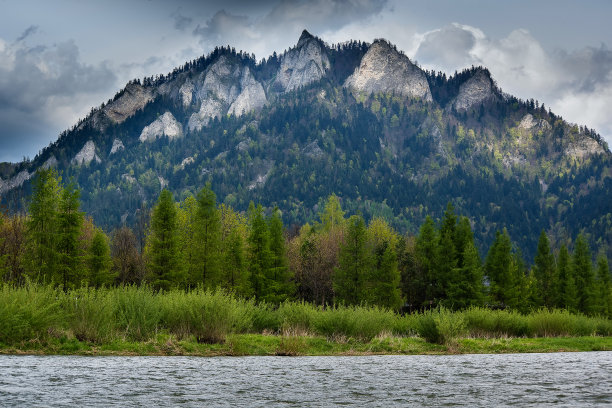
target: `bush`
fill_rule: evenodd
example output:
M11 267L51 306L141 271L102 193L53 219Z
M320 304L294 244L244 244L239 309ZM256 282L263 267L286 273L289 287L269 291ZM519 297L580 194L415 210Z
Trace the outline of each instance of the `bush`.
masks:
M124 286L112 290L114 307L114 315L116 323L116 327L120 334L129 339L137 341L147 340L151 338L156 334L162 316L160 301L163 295L154 293L149 287Z
M72 292L66 297L67 308L70 312L71 318L71 322L70 326L76 338L81 341L87 341L100 344L112 339L115 334L114 304L111 291L104 289L97 290L93 289L83 288Z

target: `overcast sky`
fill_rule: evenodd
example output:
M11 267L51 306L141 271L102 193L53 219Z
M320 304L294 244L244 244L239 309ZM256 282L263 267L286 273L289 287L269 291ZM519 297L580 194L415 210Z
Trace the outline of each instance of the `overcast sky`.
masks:
M353 39L371 42L375 38L387 38L425 68L453 72L472 65L485 65L503 90L524 99L534 97L569 121L595 128L612 145L612 27L608 20L612 14L612 1L604 0L430 0L426 1L388 0L211 0L103 0L0 0L0 161L17 161L26 156L33 157L92 108L109 99L130 79L171 71L175 67L210 51L217 45L230 45L254 54L260 59L293 46L304 28L331 44Z

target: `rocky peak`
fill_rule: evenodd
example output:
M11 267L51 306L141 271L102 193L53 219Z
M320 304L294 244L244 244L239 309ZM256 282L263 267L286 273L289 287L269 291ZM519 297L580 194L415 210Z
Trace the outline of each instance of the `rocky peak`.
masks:
M75 156L72 161L72 163L77 165L81 165L85 164L86 165L95 160L99 164L101 160L96 153L96 148L95 144L91 139L85 143L83 147Z
M521 129L529 131L532 130L538 131L541 130L547 130L551 128L551 126L546 120L542 119L537 119L532 115L528 113L523 117L518 126Z
M286 92L294 90L313 82L320 80L330 68L330 64L324 44L305 30L304 30L299 39L297 46L286 52L281 58L280 67L275 80L272 86L275 91Z
M355 70L353 74L348 77L344 84L345 87L368 93L393 92L406 96L418 97L428 101L432 101L432 97L428 82L423 71L409 60L410 59L385 40L376 40L370 47Z
M494 86L493 81L488 70L484 69L477 69L473 75L460 86L458 95L453 103L454 108L459 111L465 111L476 105L483 103L485 101L494 97Z

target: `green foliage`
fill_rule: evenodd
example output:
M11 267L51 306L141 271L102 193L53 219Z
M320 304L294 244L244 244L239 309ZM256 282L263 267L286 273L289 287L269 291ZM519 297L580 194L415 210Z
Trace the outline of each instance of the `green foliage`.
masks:
M533 273L536 280L536 289L535 287L536 301L535 306L543 306L551 308L555 306L555 301L558 297L556 291L558 287L557 280L557 274L554 257L551 250L549 241L545 231L541 231L536 254L534 262Z
M270 265L270 261L271 255L269 247L269 234L263 213L263 209L260 204L256 207L252 202L249 207L250 233L248 239L248 246L249 278L251 287L255 301L258 302L263 299L267 295L266 288L266 274Z
M588 315L593 315L597 313L596 290L590 249L585 237L581 233L576 239L574 252L572 262L573 274L575 279L577 296L577 304L578 310Z
M557 307L565 309L573 312L577 311L577 296L574 275L574 270L570 264L570 256L566 246L564 244L559 251L557 263L558 276L557 303Z
M372 260L368 253L366 246L366 230L364 221L361 216L351 216L347 222L348 226L347 236L344 245L342 245L339 257L339 265L336 269L333 276L333 283L336 299L339 303L347 305L356 305L362 302L365 297L364 289L365 287L365 280L370 270Z
M54 281L66 290L78 286L82 277L82 256L79 245L79 237L83 223L83 213L79 211L79 200L80 192L72 182L62 191L57 218L57 238L56 245L58 258L57 261L57 270L54 277Z
M97 288L103 286L112 285L117 275L116 273L111 271L111 267L112 263L110 255L110 249L107 236L100 229L96 229L92 241L87 262L89 270L89 284Z
M607 317L612 319L612 286L610 280L610 271L607 259L602 253L597 260L597 291L598 309L597 311L600 316Z
M200 279L194 279L195 282L200 282L204 287L209 288L214 287L219 284L220 274L219 256L220 246L220 227L221 227L218 210L216 206L216 195L211 189L209 183L198 193L197 200L197 204L195 228L195 237L197 244L197 265L196 270L200 271Z
M149 235L147 244L148 254L149 280L154 288L159 289L167 290L176 285L177 281L176 277L181 275L179 273L180 263L178 241L177 211L171 193L167 190L163 190L160 195L157 204L153 210L151 220L151 231Z

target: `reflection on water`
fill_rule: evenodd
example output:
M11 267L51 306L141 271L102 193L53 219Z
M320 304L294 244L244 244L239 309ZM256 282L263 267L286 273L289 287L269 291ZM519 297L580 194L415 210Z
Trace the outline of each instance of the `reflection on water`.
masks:
M0 406L7 406L205 406L318 406L377 406L386 407L395 405L436 406L452 405L477 406L547 406L612 406L612 352L593 352L588 353L515 354L499 355L324 357L85 357L63 356L0 356Z

